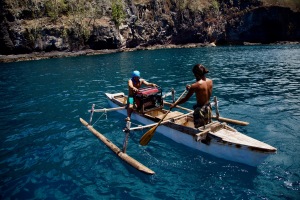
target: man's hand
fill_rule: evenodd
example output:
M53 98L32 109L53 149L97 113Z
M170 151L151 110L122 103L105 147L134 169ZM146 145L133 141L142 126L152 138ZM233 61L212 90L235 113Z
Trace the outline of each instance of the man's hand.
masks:
M133 92L138 92L138 89L134 87L133 88Z
M190 89L191 85L186 85L186 90L188 91Z
M174 108L175 106L176 108L176 104L174 103L170 105L170 109Z

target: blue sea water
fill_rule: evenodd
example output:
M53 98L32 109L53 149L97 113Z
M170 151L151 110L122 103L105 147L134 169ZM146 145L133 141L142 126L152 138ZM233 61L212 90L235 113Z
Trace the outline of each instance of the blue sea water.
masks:
M0 64L0 199L222 199L300 199L300 77L300 45L278 45L264 46L243 46L206 48L174 49L128 52L104 55L78 57ZM138 144L139 139L146 130L131 133L127 153L156 172L153 176L145 175L123 162L79 122L80 117L89 120L88 110L94 103L98 109L108 107L104 92L127 92L127 81L132 70L137 69L141 71L142 77L161 86L166 93L173 87L180 94L188 83L192 83L194 79L191 69L195 63L201 63L209 69L208 77L214 81L213 96L218 96L221 116L249 122L248 127L232 126L247 135L276 147L278 152L256 168L218 158L196 151L172 141L159 134L155 134L148 146L142 146ZM124 116L111 112L106 116L95 112L93 122L96 129L121 148L124 137L123 129L125 125ZM194 97L183 106L191 108L195 101Z

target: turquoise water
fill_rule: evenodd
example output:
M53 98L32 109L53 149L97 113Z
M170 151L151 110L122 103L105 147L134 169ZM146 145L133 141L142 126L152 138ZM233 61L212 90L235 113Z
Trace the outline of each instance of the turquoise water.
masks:
M0 64L0 131L0 174L1 178L0 199L300 199L300 124L300 45L273 46L256 46L226 47L125 52L115 54ZM138 145L139 138L147 130L131 133L127 153L156 172L153 176L142 174L119 159L102 143L79 122L79 117L89 120L89 110L94 102L97 108L109 107L103 93L108 92L126 92L128 79L132 70L137 69L141 71L142 77L161 86L165 92L173 88L180 93L184 90L184 86L194 80L191 68L195 63L202 63L210 70L208 77L214 80L213 95L219 98L221 116L250 122L249 127L232 126L249 136L265 142L277 148L278 152L256 168L224 160L199 152L178 144L159 134L155 135L147 147ZM96 112L94 116L94 127L121 148L124 136L122 130L125 125L124 116L111 112L106 117ZM183 106L191 108L196 98L193 98Z

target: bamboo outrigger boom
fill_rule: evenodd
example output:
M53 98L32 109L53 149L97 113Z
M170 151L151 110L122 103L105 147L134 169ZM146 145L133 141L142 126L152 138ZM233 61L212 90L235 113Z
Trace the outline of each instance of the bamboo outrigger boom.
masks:
M155 174L155 172L150 169L131 157L127 154L123 152L114 144L103 135L95 129L84 120L81 117L80 119L81 123L85 126L97 137L107 146L118 156L123 160L135 168L144 173L151 175Z
M121 110L125 109L125 106L121 107L113 108L108 108L96 109L88 110L88 112L105 112L114 111Z

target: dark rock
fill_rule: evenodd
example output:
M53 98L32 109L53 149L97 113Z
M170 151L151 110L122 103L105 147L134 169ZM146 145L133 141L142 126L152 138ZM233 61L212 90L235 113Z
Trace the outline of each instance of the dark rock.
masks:
M0 25L1 26L0 33L0 46L1 46L0 50L0 54L6 55L11 54L14 52L14 45L10 38L7 24L6 23L2 21Z
M124 21L118 28L113 22L111 4L107 2L103 4L99 11L102 9L102 14L79 21L69 22L68 16L64 10L64 19L58 19L54 23L45 13L45 5L40 2L33 8L26 6L13 9L6 0L1 0L0 5L0 23L1 27L0 34L0 54L6 55L11 54L20 54L38 52L54 52L97 50L124 50L124 48L149 49L160 47L184 46L196 43L200 46L212 43L217 45L240 44L250 45L259 43L266 44L284 41L295 42L300 41L300 12L295 12L288 8L272 6L268 7L262 7L262 1L258 0L241 1L235 0L218 0L218 5L210 5L201 9L183 8L179 6L177 1L146 1L142 4L135 1L127 0L123 3L126 16Z
M294 12L287 8L277 7L262 7L250 11L243 15L238 16L238 18L233 21L228 23L226 27L226 34L228 43L236 44L240 44L244 42L244 41L254 43L273 43L277 41L282 41L286 40L295 41L300 40L300 19L300 12Z

